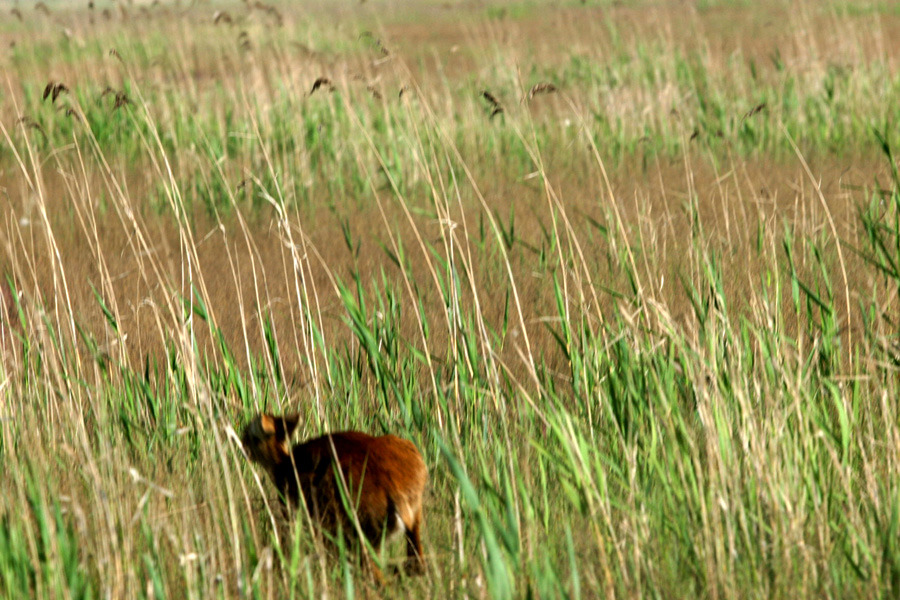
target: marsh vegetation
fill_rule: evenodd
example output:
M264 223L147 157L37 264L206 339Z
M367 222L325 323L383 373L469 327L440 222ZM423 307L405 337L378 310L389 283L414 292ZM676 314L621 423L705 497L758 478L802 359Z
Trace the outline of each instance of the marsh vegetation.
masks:
M0 270L4 278L0 339L0 596L50 598L298 598L365 594L433 598L893 597L900 593L900 415L899 404L900 179L897 168L900 16L889 2L756 2L478 2L152 3L97 1L84 5L0 3ZM248 461L235 432L258 412L299 412L298 438L346 428L413 439L428 464L424 577L395 579L380 593L346 552L329 559L304 519L282 523L269 485ZM403 549L394 548L384 567L403 563Z

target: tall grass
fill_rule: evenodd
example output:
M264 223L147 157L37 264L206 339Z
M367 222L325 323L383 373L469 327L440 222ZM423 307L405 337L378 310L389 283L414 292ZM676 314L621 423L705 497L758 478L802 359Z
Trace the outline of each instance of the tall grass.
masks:
M444 37L417 51L416 24L367 17L323 31L286 7L228 7L231 23L195 8L175 17L160 6L104 18L79 12L29 16L4 62L6 89L0 101L0 190L4 194L0 449L5 475L0 501L0 593L8 597L306 597L404 594L411 597L894 597L900 585L896 312L900 287L900 186L894 156L895 49L884 47L892 23L810 4L789 12L772 5L784 28L758 52L719 46L717 13L690 12L694 35L665 28L666 8L601 12L586 8L478 12L454 28L417 4ZM244 458L235 430L260 409L300 411L302 437L345 428L401 434L418 444L431 471L425 530L428 573L376 590L346 548L328 554L303 518L287 522L270 487ZM35 32L36 19L68 19L70 37ZM69 91L43 100L46 82L64 83ZM752 21L765 11L731 8ZM833 47L851 64L834 64Z

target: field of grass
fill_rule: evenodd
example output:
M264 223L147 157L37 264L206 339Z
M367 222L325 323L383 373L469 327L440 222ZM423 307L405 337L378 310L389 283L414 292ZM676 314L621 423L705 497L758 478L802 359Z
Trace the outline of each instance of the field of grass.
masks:
M280 2L0 3L0 598L301 598L342 597L503 598L874 598L900 595L900 177L894 152L900 150L900 13L893 2L821 1L457 0ZM342 428L394 433L415 441L430 468L424 533L428 572L376 588L349 551L328 554L305 518L286 523L270 482L244 456L238 438L242 425L260 410L301 413L300 438ZM387 569L404 558L398 543L382 556Z

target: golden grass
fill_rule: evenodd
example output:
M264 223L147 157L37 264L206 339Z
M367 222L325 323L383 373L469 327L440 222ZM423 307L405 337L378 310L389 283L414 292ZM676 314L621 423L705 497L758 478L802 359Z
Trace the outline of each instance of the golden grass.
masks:
M40 514L57 502L77 542L75 563L105 596L339 594L352 582L304 533L305 522L288 531L232 436L236 426L253 409L276 405L301 410L305 434L335 427L409 428L435 475L426 512L437 516L424 535L431 567L425 580L399 583L391 590L411 596L502 594L479 516L518 525L515 558L508 558L520 596L530 584L559 579L561 589L584 596L862 594L884 589L873 574L849 582L826 577L836 555L877 549L872 515L889 502L878 482L896 480L895 387L878 347L891 348L898 294L853 250L865 245L858 209L890 194L892 168L873 138L843 152L817 145L815 122L789 151L750 151L738 139L747 126L783 131L791 109L757 96L759 89L779 89L785 73L816 98L831 68L855 73L837 93L859 108L898 63L900 17L822 9L815 2L698 10L691 5L511 8L419 2L407 13L356 2L303 8L260 4L3 9L17 20L0 26L0 266L18 292L24 324L17 321L11 290L3 288L0 456L10 467L0 496L0 516L22 528L25 555L41 564L67 565L63 533L41 540ZM679 412L676 397L652 405L662 460L643 439L616 432L607 417L612 401L598 386L585 393L571 358L560 348L561 305L590 358L624 344L660 379L652 360L675 363L694 400L680 429L666 419ZM797 311L792 305L792 275L823 293L829 288L843 346L838 373L828 380L845 393L833 404L838 415L855 381L869 387L868 407L854 413L855 466L830 447L820 451L825 425L811 426L798 407L817 398L804 363L814 348L824 344L812 306ZM663 546L659 514L643 504L656 489L680 484L701 512L686 528L696 545L693 557ZM413 357L388 393L354 330L349 297L368 299L366 326L384 326L377 350L388 354L392 340ZM705 90L741 98L721 131L698 120L700 83L692 94L669 78L680 56L693 56L708 77ZM805 480L793 470L833 452L829 498L847 497L847 510L799 499ZM767 330L790 341L772 351L783 386L761 377ZM756 517L773 525L745 544L769 558L763 567L734 552ZM75 595L59 591L62 569L36 574L31 592L38 597ZM754 352L728 361L730 346L708 340L737 339L742 325L756 337ZM485 503L479 514L445 454L455 452ZM624 156L610 156L615 141L592 134L596 121L618 122ZM728 375L752 373L727 407L720 402ZM832 528L838 510L861 538L846 547ZM427 415L404 420L395 395L410 395ZM625 53L622 72L577 74ZM644 466L658 459L672 468L644 487ZM687 289L692 285L713 316L703 324ZM143 373L163 402L153 405L139 393ZM761 498L752 510L742 504L753 475ZM721 291L709 286L709 264L716 263ZM548 476L547 457L571 453ZM866 326L863 316L873 304L880 312ZM759 67L755 80L744 74L749 60Z

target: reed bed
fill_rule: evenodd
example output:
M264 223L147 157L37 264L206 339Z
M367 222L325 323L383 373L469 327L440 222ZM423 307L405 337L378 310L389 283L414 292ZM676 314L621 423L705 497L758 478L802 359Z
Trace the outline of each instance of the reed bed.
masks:
M0 207L0 454L5 472L0 500L0 596L47 598L281 598L381 596L469 598L892 597L900 593L900 508L897 333L900 281L900 179L895 162L900 19L883 3L764 2L626 3L416 3L402 7L371 0L295 6L281 3L1 5ZM344 429L394 433L416 442L431 472L425 507L426 574L375 586L346 547L327 552L307 519L286 520L268 483L248 462L236 432L260 410L300 412L299 438ZM404 558L392 545L380 559L386 572Z

